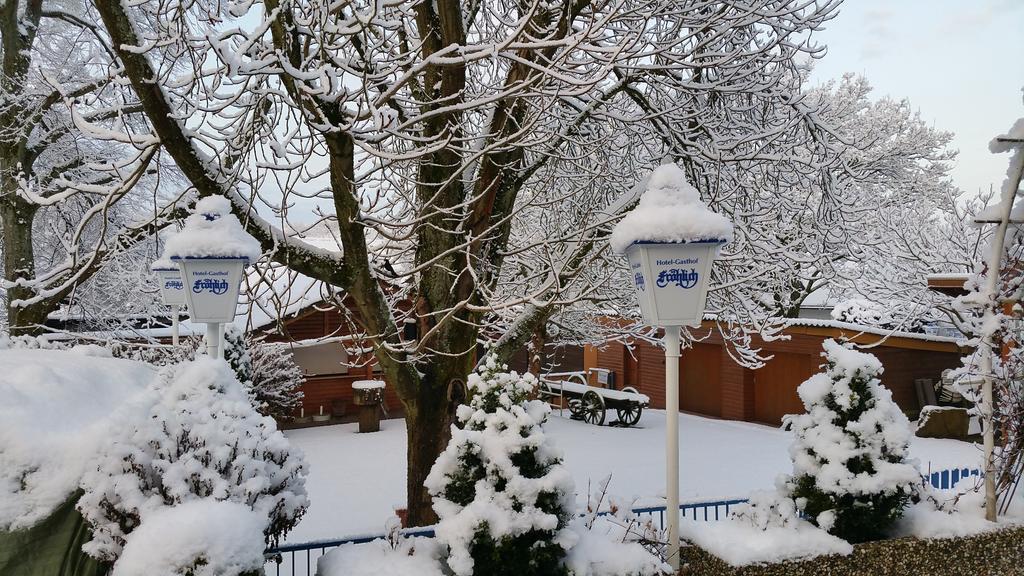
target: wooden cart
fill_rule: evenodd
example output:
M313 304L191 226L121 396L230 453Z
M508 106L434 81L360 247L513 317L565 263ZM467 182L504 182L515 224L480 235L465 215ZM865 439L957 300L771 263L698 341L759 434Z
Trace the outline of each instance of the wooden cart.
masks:
M634 387L626 387L621 390L617 390L592 386L587 383L585 373L575 373L549 374L540 379L540 394L543 399L562 408L567 406L573 419L579 419L591 424L604 425L609 409L615 410L618 420L610 424L624 426L633 426L639 422L643 409L649 405L649 397L639 393Z

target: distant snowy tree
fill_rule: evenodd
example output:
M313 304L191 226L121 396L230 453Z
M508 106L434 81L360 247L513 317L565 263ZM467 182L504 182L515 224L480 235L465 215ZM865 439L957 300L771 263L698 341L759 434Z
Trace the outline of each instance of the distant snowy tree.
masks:
M137 97L112 71L120 66L105 36L96 25L97 15L85 0L10 0L0 5L0 202L0 248L3 258L1 286L5 293L5 315L13 334L38 333L49 314L60 309L69 298L79 301L73 313L121 314L151 303L137 291L145 273L145 252L150 236L173 221L178 193L157 192L178 180L178 174L159 153L162 143L150 133ZM101 289L90 288L90 280L100 280ZM113 274L103 274L110 266L117 269Z
M271 419L260 415L253 409L247 394L226 363L203 357L185 364L164 369L157 388L149 392L150 407L130 407L97 463L96 468L86 473L81 483L84 494L76 505L92 531L92 540L83 547L89 555L109 562L118 558L132 532L154 512L170 506L206 498L241 503L266 517L265 544L274 545L296 525L308 506L305 485L306 466L300 455L290 452L289 444Z
M891 392L880 384L881 363L874 356L853 350L829 339L823 343L827 365L824 372L816 374L799 386L798 392L807 412L787 418L796 436L790 451L795 472L785 485L789 495L812 523L852 543L863 542L884 537L887 529L900 517L920 480L920 472L907 460L911 430L908 420L893 401Z
M546 442L543 425L551 409L545 402L527 400L537 382L531 375L505 371L489 356L478 371L469 377L470 404L458 408L459 427L453 427L451 440L434 465L426 481L439 520L436 537L450 548L449 566L457 576L566 574L562 563L569 545L567 525L573 514L574 502L573 482L558 453Z
M256 342L249 340L249 351L252 370L251 391L258 410L265 415L280 419L290 416L301 406L303 393L300 389L305 380L303 370L296 364L288 344Z

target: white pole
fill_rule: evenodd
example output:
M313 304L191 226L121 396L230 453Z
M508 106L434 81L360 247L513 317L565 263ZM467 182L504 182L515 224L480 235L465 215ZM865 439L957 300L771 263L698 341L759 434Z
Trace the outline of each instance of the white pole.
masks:
M666 515L668 522L668 561L674 572L678 572L680 567L679 510L679 371L680 345L680 330L678 326L669 326L664 328L666 389L665 402L666 420Z
M207 323L206 334L207 355L212 358L219 358L220 338L219 339L220 327L220 323Z
M172 331L172 345L176 347L179 345L179 325L180 305L173 306Z
M984 480L986 519L993 522L997 519L994 449L994 431L993 356L996 352L993 337L993 317L999 313L1003 303L999 296L999 283L1002 267L1002 259L1005 238L1010 221L1015 197L1024 175L1024 148L1014 151L1001 194L1000 218L992 239L991 248L986 265L985 306L983 314L980 353L980 370L983 378L981 414L983 426L983 437L985 476Z
M224 344L224 324L217 324L218 328L218 358L223 360L225 347Z

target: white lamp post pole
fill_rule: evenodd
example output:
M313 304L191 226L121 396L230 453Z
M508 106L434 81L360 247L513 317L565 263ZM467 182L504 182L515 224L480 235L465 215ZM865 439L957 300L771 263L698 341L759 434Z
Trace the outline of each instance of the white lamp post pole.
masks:
M179 345L179 325L180 305L175 305L171 308L173 309L172 328L172 345L176 347Z
M679 506L679 372L680 346L680 328L676 326L666 326L664 335L665 353L665 375L666 393L665 397L666 423L666 513L668 521L668 560L674 572L678 572L680 565L680 550L679 527L680 523Z
M220 332L220 324L211 322L206 324L206 337L207 355L212 358L219 358L220 340L219 334Z

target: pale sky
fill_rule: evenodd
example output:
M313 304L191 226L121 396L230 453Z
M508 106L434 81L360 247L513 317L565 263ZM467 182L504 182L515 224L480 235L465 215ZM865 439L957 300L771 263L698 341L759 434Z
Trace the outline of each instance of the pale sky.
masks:
M907 98L924 119L938 128L955 133L952 148L959 150L959 157L953 171L954 182L967 193L987 189L992 185L998 188L1004 177L1008 161L1008 154L994 155L987 151L988 140L1010 128L1016 118L1024 117L1021 89L1024 85L1024 0L845 0L838 16L826 25L827 29L817 35L818 41L828 45L828 54L816 63L812 84L840 77L845 71L863 74L875 88L872 97Z

